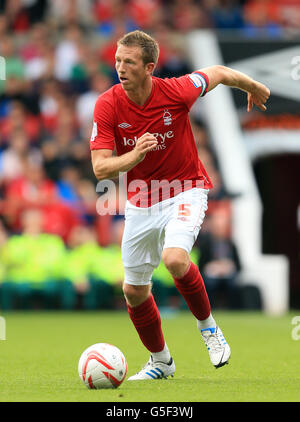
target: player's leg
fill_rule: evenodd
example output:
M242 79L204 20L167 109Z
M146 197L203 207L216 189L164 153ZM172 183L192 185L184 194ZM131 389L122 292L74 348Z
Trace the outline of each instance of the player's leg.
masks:
M211 313L211 309L209 300L202 277L197 266L191 261L189 256L202 224L207 206L207 194L201 190L192 190L181 194L174 206L173 214L165 228L165 242L162 257L165 265L173 277L176 287L185 300L189 308L197 320L197 326L208 349L211 361L215 367L223 366L228 360L230 356L230 349L220 329L217 325ZM186 211L183 219L182 217L182 210ZM188 204L187 208L184 204Z
M124 282L123 286L123 290L127 305L129 315L143 344L151 353L160 352L164 349L165 342L161 327L161 319L155 302L151 292L151 284L143 285L135 285Z
M162 259L166 267L174 278L175 285L177 289L184 298L189 308L193 314L202 325L203 327L210 326L215 323L215 322L211 314L211 309L209 300L202 277L197 266L190 259L189 253L185 249L177 247L168 247L163 250ZM177 235L180 239L180 234ZM169 245L171 240L168 240Z
M142 272L134 272L125 268L125 281L123 285L123 290L127 305L129 316L143 344L150 352L150 358L146 365L136 374L127 379L131 381L138 380L149 380L153 379L166 378L170 375L173 376L175 369L175 365L169 351L162 332L160 315L151 291L151 283L139 285L131 283L138 283L133 279L132 275L142 282L145 282L145 277L151 279L152 273Z
M129 380L137 380L162 378L174 374L175 370L175 366L164 338L161 326L161 320L159 312L151 291L151 282L153 270L160 263L160 251L156 251L159 240L159 231L153 230L153 217L136 215L137 211L133 209L126 213L125 227L122 242L122 258L124 266L125 278L123 286L123 290L126 300L129 315L142 342L151 354L149 361L142 370L135 375L129 378ZM149 247L153 245L153 250Z

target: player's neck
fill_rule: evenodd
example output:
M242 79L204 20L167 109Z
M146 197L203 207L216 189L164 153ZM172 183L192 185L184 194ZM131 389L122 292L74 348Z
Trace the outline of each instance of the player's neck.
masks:
M125 91L129 99L135 103L140 106L143 106L146 102L151 94L152 90L152 77L148 79L147 79L144 84L136 88L138 89Z

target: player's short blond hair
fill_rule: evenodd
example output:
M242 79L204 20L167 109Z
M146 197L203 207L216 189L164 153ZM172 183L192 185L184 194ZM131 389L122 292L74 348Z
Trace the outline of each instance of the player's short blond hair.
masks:
M158 44L154 38L144 32L139 30L135 30L126 34L118 40L117 45L118 46L122 45L127 46L137 46L141 48L142 52L142 58L145 65L149 63L153 63L156 65L158 60L159 54L159 48Z

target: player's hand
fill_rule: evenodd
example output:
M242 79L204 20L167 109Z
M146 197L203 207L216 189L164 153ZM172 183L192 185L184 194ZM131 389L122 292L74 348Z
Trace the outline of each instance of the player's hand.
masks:
M148 152L152 150L157 146L158 142L156 137L148 132L144 134L137 140L134 150L134 151L137 155L137 161L139 162L143 160Z
M247 110L249 113L252 109L254 104L255 105L261 110L265 112L266 108L265 104L268 99L270 95L270 90L264 85L258 82L256 82L254 88L252 92L248 92L248 105Z

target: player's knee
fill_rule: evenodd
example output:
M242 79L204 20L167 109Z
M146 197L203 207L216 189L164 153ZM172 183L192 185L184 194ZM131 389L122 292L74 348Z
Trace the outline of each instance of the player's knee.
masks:
M139 305L143 303L148 297L150 293L151 287L151 285L143 285L141 286L124 283L123 286L123 292L126 300L129 305L129 306L134 307Z
M184 250L179 248L168 248L163 251L162 258L164 263L166 267L173 277L179 278L183 277L187 270L190 261L188 253Z

